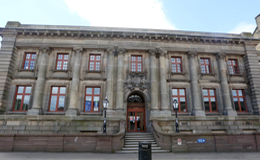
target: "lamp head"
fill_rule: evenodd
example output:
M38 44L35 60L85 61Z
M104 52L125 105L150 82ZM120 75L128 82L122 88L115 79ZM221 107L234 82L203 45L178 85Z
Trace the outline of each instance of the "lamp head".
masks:
M178 101L179 100L175 99L173 101L173 106L174 110L176 110L177 112L178 108Z
M109 100L108 102L107 95L104 101L103 100L103 105L104 109L108 109L107 108L109 104Z

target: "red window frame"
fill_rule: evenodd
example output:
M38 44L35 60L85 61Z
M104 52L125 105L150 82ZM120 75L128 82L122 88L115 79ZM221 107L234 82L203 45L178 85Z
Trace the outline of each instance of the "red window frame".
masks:
M57 56L56 70L67 70L68 62L69 54L65 53L58 53Z
M216 94L216 90L214 89L203 89L203 101L205 104L204 98L208 98L209 102L208 100L209 104L209 108L210 110L211 111L206 111L206 108L205 109L206 112L214 112L218 112L218 108ZM215 98L216 107L216 111L212 111L212 107L211 98ZM213 90L214 91L214 95L210 95L210 90ZM208 91L207 92L207 95L204 95L204 90Z
M25 53L25 55L23 65L23 69L30 69L34 69L36 56L36 53ZM28 68L26 68L25 64L26 66L27 63L26 63L28 60Z
M228 61L230 74L239 74L238 62L237 59L229 59Z
M101 61L101 55L99 54L95 55L97 54L91 54L89 57L89 70L92 71L100 71Z
M185 113L187 112L187 103L186 93L186 89L182 88L172 88L172 100L175 98L179 98L177 99L178 101L178 105L179 107L178 110L179 108L178 112ZM186 111L182 111L181 108L181 100L179 99L184 98L185 98L185 109ZM180 90L184 90L184 95L180 95ZM173 90L177 90L177 95L174 95Z
M182 71L182 58L180 57L171 57L172 71L172 72L177 73L181 73Z
M49 104L49 107L48 112L60 112L64 112L65 108L65 104L66 92L67 89L66 86L52 86L51 89ZM51 109L52 96L57 96L56 100L56 104L55 109L54 111L52 110ZM59 110L59 104L61 95L62 96L64 96L64 100L63 104L64 102L63 106L63 110ZM56 87L58 88L57 93L53 93L53 88ZM65 93L61 93L61 88L65 88Z
M235 89L237 90L232 90L233 101L234 101L235 106L235 110L238 112L247 112L247 107L245 98L244 91L240 89ZM241 98L243 98L243 100L245 107L245 111L242 111L241 108ZM235 99L236 97L238 101L236 102L238 102L238 106L239 110L236 109ZM239 90L240 91L242 91L240 93L242 93L242 96L239 95ZM234 91L236 94L237 95L234 95Z
M13 108L12 111L17 112L27 112L27 109L28 111L31 95L31 91L32 87L31 86L17 86L16 88L16 92L14 100ZM16 100L17 100L17 96L20 96L18 95L22 96L21 101L19 108L19 110L15 110ZM26 110L23 110L23 105L25 96L30 96L28 100L28 105ZM19 89L19 87L23 87L23 91L22 93L18 93ZM27 87L30 87L30 93L26 93L26 91Z
M200 58L201 69L201 73L208 74L206 73L211 73L211 68L210 59L208 58Z
M143 68L142 60L142 56L138 55L132 55L131 58L131 71L134 72L142 72Z
M100 110L101 101L100 98L101 92L101 88L99 87L85 87L85 96L84 111L85 112L99 112ZM88 102L86 101L87 97L91 97L91 102ZM94 102L94 101L95 96L97 99L97 96L99 100L98 102ZM95 111L94 103L98 105L97 110ZM95 94L95 89L98 89L99 93L98 91L98 94ZM87 89L91 89L91 93L89 93L88 94ZM88 105L88 109L86 108Z

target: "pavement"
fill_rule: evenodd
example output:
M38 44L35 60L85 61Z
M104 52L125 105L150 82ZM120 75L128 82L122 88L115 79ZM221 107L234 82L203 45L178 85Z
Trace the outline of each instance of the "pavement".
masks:
M121 154L109 153L111 154L103 153L61 153L39 152L0 152L0 160L138 160L138 154ZM217 153L213 152L215 153L156 153L152 154L152 160L259 160L260 158L260 153L256 152L247 153L239 152L221 153Z

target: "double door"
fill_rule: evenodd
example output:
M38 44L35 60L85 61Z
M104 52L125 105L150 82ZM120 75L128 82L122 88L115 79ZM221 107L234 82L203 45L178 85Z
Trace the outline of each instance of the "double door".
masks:
M127 114L127 131L130 132L145 132L145 112L144 105L143 103L139 104L137 103L136 103L128 105Z

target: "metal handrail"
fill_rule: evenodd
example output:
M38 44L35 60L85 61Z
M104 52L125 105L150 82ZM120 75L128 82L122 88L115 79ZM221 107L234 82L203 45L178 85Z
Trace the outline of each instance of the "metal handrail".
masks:
M160 138L153 126L152 122L149 123L151 123L151 127L153 131L156 135L159 139Z

